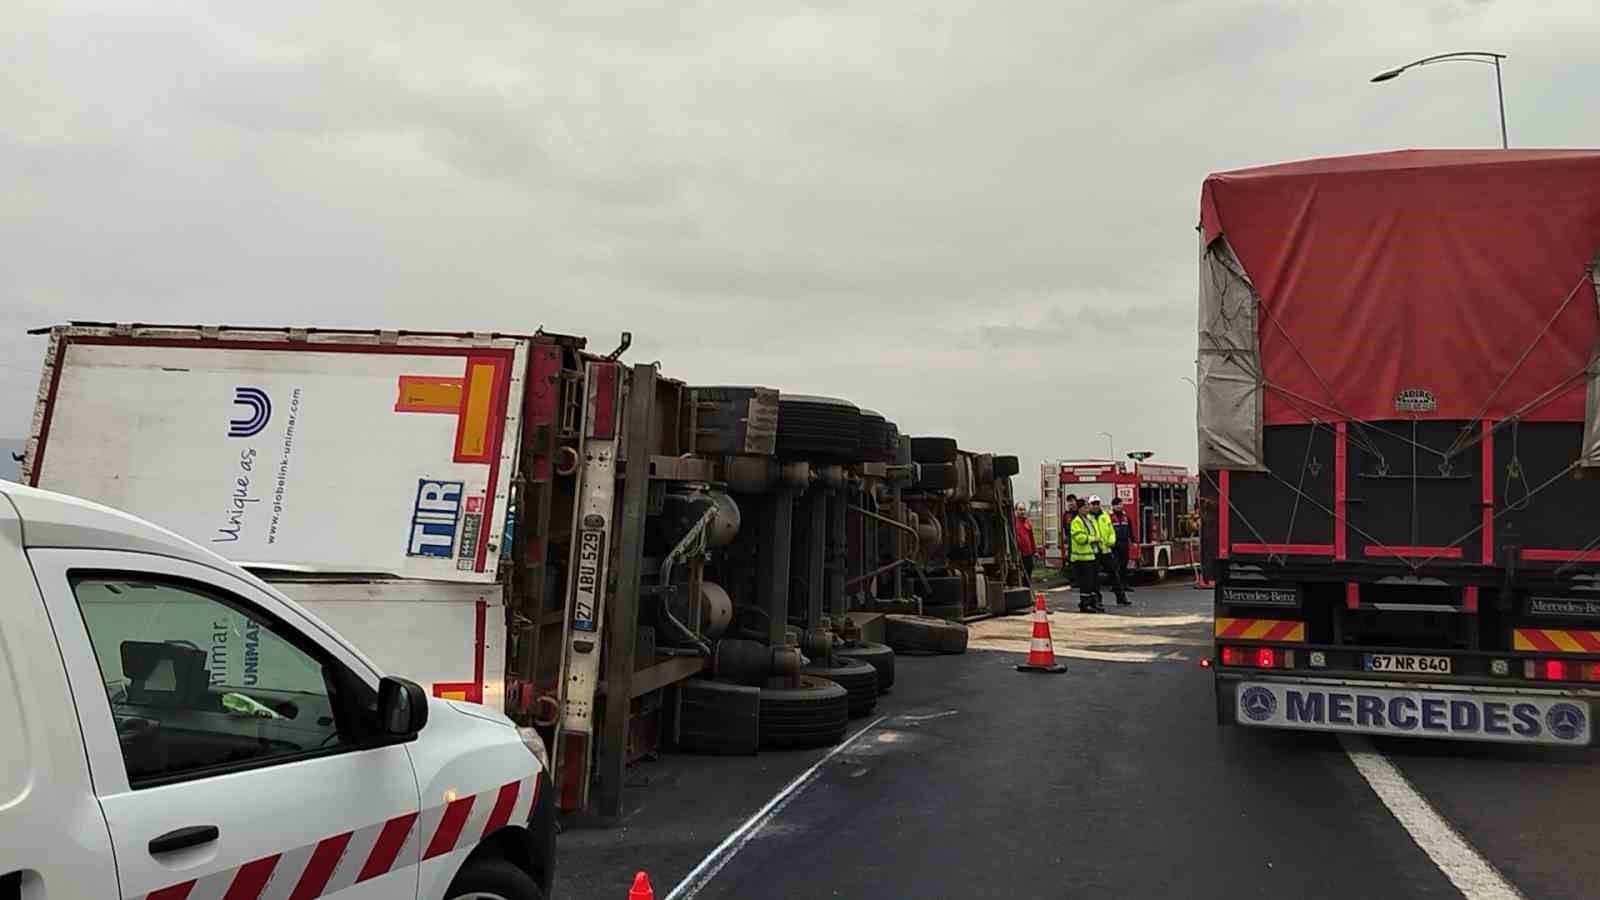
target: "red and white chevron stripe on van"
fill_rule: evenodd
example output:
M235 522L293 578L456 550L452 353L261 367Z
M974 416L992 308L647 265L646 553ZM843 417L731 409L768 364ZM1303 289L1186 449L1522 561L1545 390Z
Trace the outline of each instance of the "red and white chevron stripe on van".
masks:
M305 900L334 895L345 888L425 860L472 846L509 823L526 821L535 806L539 784L537 776L507 783L496 789L448 800L442 804L343 833L141 895L135 895L128 900ZM415 837L422 842L420 853L404 853Z

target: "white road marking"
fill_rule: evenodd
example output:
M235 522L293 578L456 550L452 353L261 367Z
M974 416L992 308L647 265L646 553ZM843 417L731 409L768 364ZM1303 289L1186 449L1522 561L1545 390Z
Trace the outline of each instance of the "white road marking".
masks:
M837 745L814 764L790 782L749 818L731 833L683 878L681 882L666 896L665 900L689 900L707 885L714 876L813 780L824 764L853 745L859 738L885 720L888 716L880 716Z
M916 715L904 714L898 718L908 722L922 722L959 714L959 710L952 709L942 712L924 715Z
M1483 857L1440 815L1391 762L1374 748L1370 740L1360 736L1340 735L1340 742L1358 771L1417 844L1467 900L1502 900L1506 898L1524 898L1523 894Z

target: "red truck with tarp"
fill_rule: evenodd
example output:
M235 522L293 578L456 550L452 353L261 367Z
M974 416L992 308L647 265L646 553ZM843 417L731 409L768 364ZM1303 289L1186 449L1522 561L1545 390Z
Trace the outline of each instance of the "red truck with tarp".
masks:
M1600 240L1600 150L1413 150L1299 162L1213 174L1202 190L1198 354L1198 428L1204 565L1215 580L1215 684L1218 721L1240 725L1583 746L1594 741L1592 702L1600 691L1600 318L1595 307Z

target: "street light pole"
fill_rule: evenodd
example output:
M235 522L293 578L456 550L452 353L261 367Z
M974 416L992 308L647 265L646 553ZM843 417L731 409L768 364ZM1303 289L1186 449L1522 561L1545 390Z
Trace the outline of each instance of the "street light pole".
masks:
M1503 149L1509 148L1503 96L1500 60L1507 58L1506 54L1489 51L1460 51L1428 57L1378 73L1369 80L1373 83L1387 81L1397 77L1410 68L1441 62L1470 62L1494 65L1496 76L1497 94Z
M1500 61L1504 57L1496 55L1494 59L1500 120L1502 135L1502 149L1509 149L1506 123Z

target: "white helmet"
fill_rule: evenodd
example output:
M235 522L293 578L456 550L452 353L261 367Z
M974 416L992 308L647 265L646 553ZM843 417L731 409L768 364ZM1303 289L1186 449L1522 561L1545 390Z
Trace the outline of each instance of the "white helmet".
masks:
M1096 495L1091 495L1086 502L1091 505L1098 504L1102 503L1101 498Z

